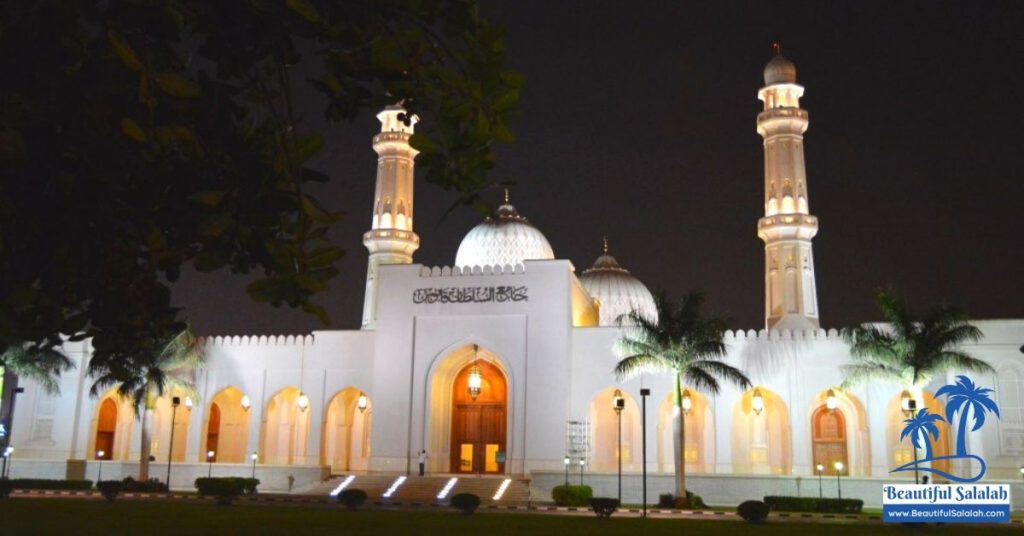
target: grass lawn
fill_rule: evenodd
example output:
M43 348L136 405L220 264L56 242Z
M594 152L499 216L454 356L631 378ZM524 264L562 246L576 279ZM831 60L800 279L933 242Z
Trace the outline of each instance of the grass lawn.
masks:
M142 534L146 535L245 534L287 534L291 536L310 534L413 534L439 536L450 534L493 536L517 534L566 536L599 534L618 535L668 535L691 534L705 536L741 534L767 535L824 534L831 536L860 535L977 534L981 532L1003 532L998 528L982 528L975 526L933 526L910 529L900 526L829 523L822 524L769 522L763 525L751 525L738 521L617 518L602 520L589 516L574 516L492 513L464 516L453 511L418 511L368 510L349 512L339 508L251 506L217 507L211 504L189 504L124 500L112 504L97 500L49 499L0 499L0 526L3 534ZM1005 529L1020 530L1016 525Z

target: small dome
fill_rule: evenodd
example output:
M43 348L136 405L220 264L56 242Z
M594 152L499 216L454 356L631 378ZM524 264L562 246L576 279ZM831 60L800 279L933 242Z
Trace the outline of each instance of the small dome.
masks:
M509 203L506 196L506 203L500 206L494 216L488 218L469 231L460 244L456 256L455 265L461 267L505 265L515 266L526 260L547 260L554 259L554 253L545 236L524 217L519 215L515 208Z
M797 71L795 65L788 59L780 54L778 54L769 61L764 70L764 80L766 85L796 83L797 77Z
M653 296L644 284L619 265L615 258L608 253L606 242L603 254L597 258L592 268L586 270L580 277L580 281L590 294L600 302L599 319L601 326L615 326L620 315L626 315L635 310L648 319L656 321L658 317L657 308Z

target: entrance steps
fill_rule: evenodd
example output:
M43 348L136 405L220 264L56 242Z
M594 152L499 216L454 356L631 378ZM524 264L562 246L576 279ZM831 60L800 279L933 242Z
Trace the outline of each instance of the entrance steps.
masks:
M367 493L369 502L387 502L407 504L429 504L446 503L453 495L461 493L471 493L480 497L482 504L526 504L530 498L529 480L522 478L510 478L500 475L458 475L408 476L396 487L392 490L389 497L384 497L385 493L394 486L403 475L365 474L335 476L328 480L302 490L301 494L312 495L329 495L346 481L345 489L361 489ZM442 499L437 498L444 488L449 485L452 478L456 479ZM506 487L498 499L494 498L502 486Z

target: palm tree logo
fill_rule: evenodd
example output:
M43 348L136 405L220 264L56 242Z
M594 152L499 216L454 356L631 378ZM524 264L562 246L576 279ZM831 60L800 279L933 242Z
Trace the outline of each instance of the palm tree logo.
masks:
M968 430L968 421L972 420L970 431L977 431L985 424L986 413L991 412L999 418L998 406L989 396L993 389L979 387L966 376L959 375L955 384L943 386L936 392L936 396L946 396L945 418L937 414L929 413L927 409L922 409L915 415L904 421L905 426L901 434L901 441L909 436L914 448L925 448L925 458L901 466L889 472L918 470L932 473L955 482L968 483L978 481L984 476L987 466L981 457L967 452L966 437ZM944 456L934 457L928 435L935 441L939 438L938 422L947 422L952 424L957 413L959 413L955 454ZM977 460L979 468L977 474L970 474L965 477L954 475L923 464L937 461L938 460Z

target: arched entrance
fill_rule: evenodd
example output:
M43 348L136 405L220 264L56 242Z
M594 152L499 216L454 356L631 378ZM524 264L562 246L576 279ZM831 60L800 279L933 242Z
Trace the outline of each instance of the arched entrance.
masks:
M321 465L330 465L333 473L367 470L371 449L371 437L372 405L365 393L353 387L347 387L334 396L328 406L322 429Z
M682 393L689 394L691 407L688 413L684 408L685 445L683 453L686 463L686 472L691 473L699 473L712 472L715 464L715 428L713 412L707 398L692 388L681 385ZM673 473L675 466L675 433L673 423L675 409L673 396L671 391L660 405L657 424L657 457L660 471Z
M98 414L95 447L95 453L103 452L103 454L95 456L97 459L109 460L113 459L114 445L117 423L117 406L109 397L101 403L100 409Z
M758 386L745 392L735 404L733 410L732 441L732 461L734 473L773 474L789 475L792 470L791 434L787 406L779 395L762 386Z
M498 367L485 360L476 360L462 368L456 376L452 390L452 415L450 461L450 471L454 473L503 473L506 453L507 399L507 383L504 375ZM479 394L473 396L470 391L470 377L476 370L480 374Z
M213 396L205 414L201 447L199 453L199 461L206 462L206 451L214 451L214 461L230 463L242 463L248 461L246 449L248 442L249 420L249 409L247 402L243 403L244 394L235 387L226 387Z
M298 403L301 393L299 389L294 387L285 387L268 401L264 414L262 448L264 463L274 465L305 464L310 420L309 410L300 407Z
M830 475L836 475L835 462L841 462L846 467L850 467L847 452L846 421L842 411L837 408L830 411L825 404L816 409L812 417L812 451L814 468L819 464L824 466L823 474Z

